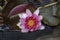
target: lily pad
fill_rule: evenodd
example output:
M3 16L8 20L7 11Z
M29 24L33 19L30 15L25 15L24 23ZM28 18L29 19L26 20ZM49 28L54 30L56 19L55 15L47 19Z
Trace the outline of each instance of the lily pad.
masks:
M59 19L51 16L52 17L45 17L47 18L42 21L48 25L53 26L57 26L59 23Z
M44 23L51 26L57 26L59 23L59 19L53 16L53 12L55 15L55 11L57 10L53 10L53 6L51 6L49 7L40 9L40 14L43 15L44 19L43 20Z
M60 15L60 8L59 4L60 6L60 2L57 6L57 10L55 16L59 17Z

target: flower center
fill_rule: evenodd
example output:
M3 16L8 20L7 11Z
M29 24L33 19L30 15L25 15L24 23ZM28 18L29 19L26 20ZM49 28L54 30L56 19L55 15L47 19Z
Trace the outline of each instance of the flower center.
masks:
M28 26L31 27L34 25L34 20L28 20Z

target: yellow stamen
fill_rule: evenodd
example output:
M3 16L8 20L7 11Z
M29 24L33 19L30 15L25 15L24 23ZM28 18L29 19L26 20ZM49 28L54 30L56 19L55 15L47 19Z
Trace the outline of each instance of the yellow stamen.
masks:
M34 25L34 20L29 20L28 22L28 26L30 26L30 27Z

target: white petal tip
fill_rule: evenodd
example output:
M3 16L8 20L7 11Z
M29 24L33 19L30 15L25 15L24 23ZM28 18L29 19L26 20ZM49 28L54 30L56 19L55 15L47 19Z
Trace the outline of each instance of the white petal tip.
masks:
M17 26L20 26L20 23L18 23Z
M19 14L18 14L20 18L26 18L27 16L27 14L25 13L21 13Z
M43 16L41 14L39 17L39 20L42 20L43 18Z
M35 30L30 30L32 32Z
M39 8L33 13L37 15L39 14Z
M38 29L43 30L46 28L43 26L42 26Z
M22 33L27 33L29 31L27 30L21 30Z

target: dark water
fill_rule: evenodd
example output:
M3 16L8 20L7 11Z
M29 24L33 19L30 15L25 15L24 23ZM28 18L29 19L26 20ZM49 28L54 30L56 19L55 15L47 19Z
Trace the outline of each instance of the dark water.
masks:
M55 33L54 32L56 31L49 27L46 27L46 29L41 31L41 30L33 32L27 33L22 33L19 31L10 31L12 30L8 31L0 31L0 40L41 40L39 39L44 40L45 40L45 39L50 37L51 38L52 37L53 39L52 35L54 34L54 38L55 37L56 37L56 35L58 35L57 37L59 38L60 36L59 37L60 34L58 33L59 30L56 32L57 34L55 35Z

